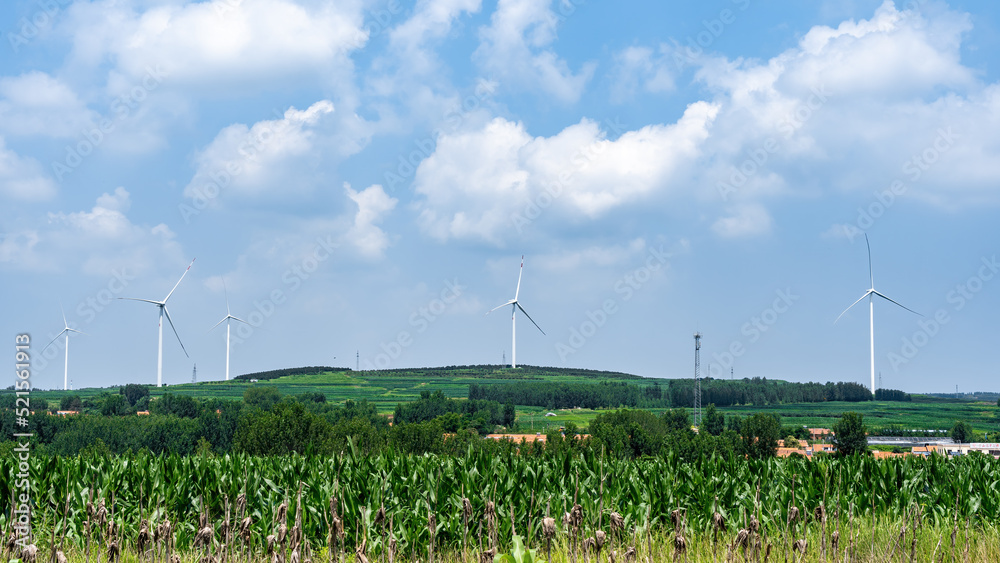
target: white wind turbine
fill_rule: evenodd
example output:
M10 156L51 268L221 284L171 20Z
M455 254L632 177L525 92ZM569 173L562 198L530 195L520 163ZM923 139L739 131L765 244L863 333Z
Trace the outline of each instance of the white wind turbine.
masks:
M69 327L68 323L66 319L64 310L62 310L62 314L64 321L64 329L59 333L42 349L42 354L50 346L61 336L65 333L65 347L64 354L65 352L64 373L64 390L68 390L68 351L69 333L73 332L81 334L86 334L81 331Z
M213 330L224 322L226 322L227 327L226 342L226 363L225 380L229 382L230 368L230 321L235 320L249 325L248 322L231 315L228 299L228 294L225 283L223 278L224 289L227 307L227 315L209 330Z
M839 315L835 323L849 310L867 297L869 299L870 313L870 355L871 377L871 391L874 396L875 390L875 356L874 333L874 296L878 296L912 313L922 316L915 311L906 307L878 291L874 289L871 254L867 233L865 235L868 252L870 276L871 287L864 295L852 304Z
M507 302L492 309L486 313L487 315L492 312L508 305L512 306L512 362L511 367L516 369L516 313L518 309L535 325L544 336L544 332L523 308L518 301L520 282L523 271L524 255L522 257L518 280L514 298Z
M162 337L163 329L162 320L165 315L170 324L181 347L187 357L190 357L186 351L173 324L166 307L166 303L193 265L194 258L181 277L165 298L161 301L150 300L134 298L117 298L119 299L140 301L155 304L159 309L158 338L157 386L162 387L162 354L163 350Z

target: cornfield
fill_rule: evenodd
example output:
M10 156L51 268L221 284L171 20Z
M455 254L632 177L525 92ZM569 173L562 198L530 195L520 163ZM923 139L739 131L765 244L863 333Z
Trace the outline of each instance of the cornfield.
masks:
M988 457L876 459L758 460L712 458L685 465L672 457L623 461L590 454L492 456L470 450L465 456L385 454L368 458L351 451L330 458L308 457L191 456L138 454L115 457L36 457L31 460L34 541L38 558L73 556L112 562L126 555L143 561L176 560L181 556L202 561L268 560L274 563L315 561L488 560L510 549L515 537L552 561L641 560L815 560L841 560L852 553L851 560L931 560L938 556L960 557L986 540L996 548L1000 518L1000 462ZM11 544L13 478L0 483L3 528L9 556L31 559ZM2 459L0 466L7 476L16 473L12 459Z

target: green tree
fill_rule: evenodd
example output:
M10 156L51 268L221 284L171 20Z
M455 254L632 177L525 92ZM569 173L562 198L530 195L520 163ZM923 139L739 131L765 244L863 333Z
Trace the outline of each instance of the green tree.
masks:
M123 395L108 395L101 406L101 414L108 416L119 416L128 414L129 408L128 402Z
M60 410L78 410L82 409L83 405L81 399L79 395L68 395L63 397L60 401Z
M725 416L715 408L714 403L710 403L706 409L702 427L704 431L713 436L720 436L725 429Z
M131 406L135 406L138 401L144 397L148 397L150 393L148 387L141 385L130 383L120 388L120 392L126 399Z
M687 410L683 408L677 408L664 411L662 419L668 430L679 430L690 431L691 427L691 421Z
M834 435L833 442L839 455L846 456L868 453L867 436L867 430L863 421L863 415L856 412L845 412L834 426L833 431Z
M956 421L949 434L956 443L967 443L971 440L973 432L971 425L963 421Z
M514 404L508 401L503 408L503 426L510 428L514 425L516 418L516 412Z
M774 415L758 413L743 419L741 432L743 440L743 451L749 458L760 459L777 456L777 441L780 435L780 421Z
M797 438L792 435L788 435L784 440L784 446L787 448L799 448L800 444Z
M243 398L245 404L252 406L256 406L267 411L271 410L274 406L282 398L277 389L271 386L252 386L245 391Z

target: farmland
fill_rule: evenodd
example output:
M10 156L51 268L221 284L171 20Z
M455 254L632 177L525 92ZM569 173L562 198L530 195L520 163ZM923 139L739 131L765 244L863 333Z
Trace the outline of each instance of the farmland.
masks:
M672 380L655 380L622 373L523 366L514 373L498 366L466 366L460 367L358 372L345 369L284 376L252 383L248 380L216 381L148 388L153 398L168 393L206 399L239 400L251 386L273 387L283 395L297 396L306 393L323 393L329 402L368 400L382 413L391 413L397 404L414 400L424 391L441 391L446 397L463 398L468 396L470 385L495 386L515 382L576 383L591 384L604 382L625 383L642 387L660 383L666 389ZM830 427L843 412L854 411L863 414L870 429L894 426L911 429L949 429L957 420L963 420L982 432L1000 434L1000 414L994 402L916 395L911 402L865 401L857 402L831 401L818 402L740 405L719 407L724 414L744 416L755 413L780 414L783 424L815 427ZM523 429L539 431L572 423L582 428L606 409L569 408L559 409L517 404L517 418ZM38 390L32 395L57 404L68 392ZM89 388L69 392L84 399L97 397L109 389ZM655 413L665 410L665 406L642 406Z
M33 458L32 462L35 534L44 558L53 542L78 558L89 549L99 560L112 559L107 550L112 543L133 557L182 552L190 560L209 555L277 561L328 560L332 555L361 553L374 560L461 559L462 552L510 551L516 534L536 550L551 536L559 561L577 557L601 535L606 554L614 549L621 556L630 546L641 559L662 560L690 553L693 560L715 560L728 552L739 560L792 555L797 540L812 561L820 555L864 561L903 559L929 562L933 554L982 561L997 556L997 523L1000 518L1000 462L979 455L953 461L937 457L877 461L867 458L804 460L755 460L710 458L686 464L671 458L624 460L591 455L489 455L439 456L386 454L362 457L350 449L334 457L177 456L140 454L116 457ZM0 461L0 470L10 475L15 469L9 457ZM0 484L0 499L10 498L10 481ZM10 506L3 504L3 524L8 531ZM547 514L555 517L550 525L542 523Z

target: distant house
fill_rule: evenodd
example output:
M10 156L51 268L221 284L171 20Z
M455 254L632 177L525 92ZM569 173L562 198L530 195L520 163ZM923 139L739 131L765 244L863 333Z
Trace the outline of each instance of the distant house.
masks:
M79 414L79 411L75 410L58 410L55 414L59 416L66 416Z
M822 428L808 428L810 435L810 440L815 441L819 441L832 439L834 433L830 429Z
M557 414L553 412L549 412L544 415L546 417L552 417L557 416Z
M136 414L139 415L150 415L150 411L146 410L144 411L137 411Z
M520 443L523 440L527 442L540 442L544 443L547 437L543 434L537 433L539 434L489 434L485 436L485 439L500 440L508 440Z
M249 379L250 383L256 383L260 380L256 379Z

